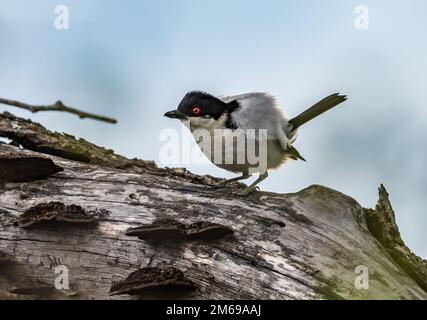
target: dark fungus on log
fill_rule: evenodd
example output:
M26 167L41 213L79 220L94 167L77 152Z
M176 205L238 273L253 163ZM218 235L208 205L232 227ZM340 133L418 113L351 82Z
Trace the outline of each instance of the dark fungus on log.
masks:
M53 286L45 284L40 284L40 285L17 287L13 287L8 289L8 292L13 294L20 295L24 295L45 296L49 296L53 294L56 290Z
M233 230L229 227L218 224L202 221L190 224L187 225L171 219L161 219L163 220L158 220L150 224L128 229L126 233L127 236L135 236L142 240L153 241L158 242L156 241L180 240L180 241L193 239L210 241L219 239L229 235L233 234Z
M176 240L182 240L186 237L185 232L185 225L177 221L170 219L165 219L156 221L151 224L144 225L137 227L133 228L129 228L126 232L126 236L133 236L143 240L159 241Z
M72 291L58 290L54 286L44 282L40 281L29 282L31 283L25 283L18 286L14 286L8 289L7 291L12 294L19 295L28 296L32 296L31 299L61 299L74 297L78 295L77 293Z
M209 240L214 240L228 236L233 234L233 230L226 226L219 224L201 221L202 222L198 222L188 225L186 233L188 238L192 239Z
M28 156L22 153L9 152L5 153L0 153L0 181L7 182L27 182L42 179L58 172L63 171L63 169L55 164L51 159L39 156Z
M20 217L15 220L14 225L24 228L36 225L37 224L49 222L53 222L69 224L80 224L93 225L97 224L97 218L89 214L81 207L77 205L69 205L67 206L60 202L51 202L47 203L41 203L25 211Z
M197 289L195 284L185 276L184 272L172 266L163 266L161 267L146 267L133 272L124 280L113 284L110 290L110 295L122 295L122 294L147 296L155 298L160 297L178 298L190 294Z

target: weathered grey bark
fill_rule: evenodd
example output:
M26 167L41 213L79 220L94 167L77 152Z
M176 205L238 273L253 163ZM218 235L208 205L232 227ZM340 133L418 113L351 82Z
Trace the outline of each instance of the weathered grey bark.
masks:
M142 160L129 160L108 152L103 160L101 149L84 141L80 144L74 138L52 133L38 125L7 114L0 114L0 136L5 136L33 151L24 150L10 145L0 144L0 158L7 154L7 159L45 159L40 161L29 160L28 165L47 173L37 181L30 173L27 181L15 182L13 170L1 176L4 181L0 193L0 299L56 298L61 299L129 299L158 297L215 299L427 299L427 262L413 255L401 240L385 188L380 188L380 199L376 209L364 209L353 199L341 193L322 186L312 186L293 194L280 194L257 192L245 198L237 198L231 194L231 188L216 189L212 186L217 179L206 176L201 177L180 170L162 169ZM71 290L54 289L55 269L59 264L69 268ZM356 289L356 266L366 266L369 271L369 289ZM45 158L51 158L63 171L42 170L44 166L53 167ZM75 147L60 153L64 138ZM127 282L119 283L138 269ZM76 150L87 154L81 158Z

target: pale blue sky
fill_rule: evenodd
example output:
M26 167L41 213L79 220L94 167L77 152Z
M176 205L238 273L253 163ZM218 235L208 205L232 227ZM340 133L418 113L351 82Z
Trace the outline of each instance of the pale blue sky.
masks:
M164 128L180 128L178 123L162 117L163 113L175 107L186 92L195 89L203 89L215 94L235 94L258 90L273 93L289 115L295 115L314 102L333 92L342 92L350 97L346 104L303 128L295 145L309 162L305 163L292 163L271 174L261 185L262 189L280 192L294 192L313 184L326 185L352 196L364 206L373 207L377 199L377 187L383 182L390 193L402 234L408 245L420 255L427 258L427 169L427 113L426 108L427 32L427 2L423 0L400 1L372 0L359 1L327 0L262 1L258 0L223 0L99 1L1 0L0 8L0 96L36 104L50 103L60 99L66 103L84 109L117 117L120 123L115 126L86 120L82 121L70 115L53 113L33 115L10 108L0 107L38 121L52 129L81 136L130 157L158 160L160 146L159 133ZM70 31L59 31L54 28L54 7L61 3L70 8ZM367 5L370 11L370 29L365 31L354 29L355 7L360 4ZM228 177L232 175L211 165L188 165L192 172Z

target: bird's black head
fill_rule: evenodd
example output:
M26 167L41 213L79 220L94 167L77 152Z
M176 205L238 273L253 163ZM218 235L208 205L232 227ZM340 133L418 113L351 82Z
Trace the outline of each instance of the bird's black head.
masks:
M237 101L233 101L229 103L225 103L225 102L207 93L199 91L193 91L186 94L180 103L177 110L175 110L165 113L165 116L171 118L175 118L183 120L191 117L195 117L212 118L217 119L225 113L230 113L235 110L238 106Z

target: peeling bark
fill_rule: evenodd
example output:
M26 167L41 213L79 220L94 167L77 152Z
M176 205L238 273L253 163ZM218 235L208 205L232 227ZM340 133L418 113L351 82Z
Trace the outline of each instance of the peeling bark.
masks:
M231 196L231 188L240 188L240 183L220 189L212 187L218 179L169 169L162 169L142 160L141 165L122 166L127 161L119 156L116 164L112 155L104 160L95 145L96 162L64 159L66 152L50 152L61 138L38 125L3 113L0 119L0 134L16 140L25 147L39 152L26 151L0 143L0 153L13 152L39 157L47 140L51 144L47 157L64 170L37 181L6 184L0 191L0 298L7 299L53 298L58 299L152 299L154 286L161 296L176 298L214 299L426 299L426 262L410 252L401 239L385 189L381 188L379 203L375 209L364 209L353 199L337 191L321 186L313 186L292 194L256 192L245 198ZM79 207L89 219L96 220L96 224L89 226L79 223L52 224L50 219L41 219L27 228L15 224L26 215L35 210L48 218L74 205ZM58 290L54 287L57 266L67 266L71 285L70 290ZM356 267L362 265L369 269L369 289L355 289ZM227 236L191 238L192 233L231 230ZM193 290L183 296L173 283L187 282ZM180 241L166 241L171 234L179 234ZM10 122L19 124L20 132L14 132ZM67 136L67 143L80 143ZM175 276L163 276L166 269Z

